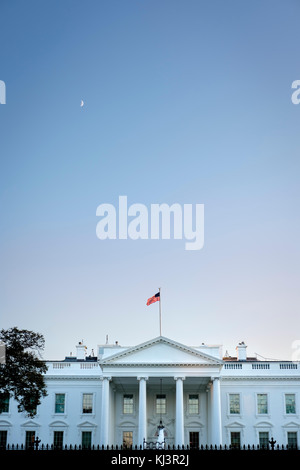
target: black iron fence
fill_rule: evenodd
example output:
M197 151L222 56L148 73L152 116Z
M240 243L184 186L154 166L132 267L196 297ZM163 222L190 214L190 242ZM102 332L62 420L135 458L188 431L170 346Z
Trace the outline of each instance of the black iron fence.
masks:
M154 450L173 452L186 451L184 452L193 451L204 451L261 451L299 451L299 447L295 446L274 444L273 443L265 446L255 445L245 445L241 446L231 445L218 446L214 445L201 445L198 447L168 445L162 446L155 443L144 443L144 446L121 446L116 445L106 446L94 445L90 446L74 445L57 446L46 444L34 444L30 446L21 444L9 444L0 446L0 451L46 451L141 451L150 452Z

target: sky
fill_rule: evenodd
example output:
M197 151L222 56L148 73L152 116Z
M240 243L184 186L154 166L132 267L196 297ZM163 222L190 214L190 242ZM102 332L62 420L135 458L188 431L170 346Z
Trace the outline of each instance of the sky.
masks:
M5 83L6 101L0 108L0 328L18 327L42 333L45 339L44 359L62 359L71 352L76 355L75 345L83 340L89 353L105 342L132 346L159 336L159 302L146 306L146 300L161 289L162 335L187 345L219 344L234 357L237 343L245 341L248 355L260 358L291 360L300 339L299 197L300 193L300 106L292 102L292 83L300 78L299 43L299 0L87 0L3 0L0 5L0 79ZM185 239L99 239L96 234L98 206L106 203L114 206L118 214L119 196L127 196L128 204L142 204L149 209L152 204L204 204L204 247L199 250L185 250Z

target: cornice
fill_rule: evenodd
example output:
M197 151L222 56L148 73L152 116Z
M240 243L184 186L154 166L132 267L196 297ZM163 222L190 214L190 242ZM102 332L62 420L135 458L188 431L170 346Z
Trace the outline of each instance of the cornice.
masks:
M300 381L300 376L250 376L221 376L222 380L225 381L227 380L232 381L238 381L242 380L253 381L264 381L268 380L272 381L276 380L277 381L291 381L289 380L296 381Z
M56 376L54 375L48 376L46 374L45 379L48 380L79 380L84 381L82 380L95 381L101 381L102 376L100 375L96 377L95 376L77 375L62 375Z
M171 368L174 367L178 367L185 368L183 367L204 368L220 368L221 364L214 364L192 363L177 363L173 362L169 363L116 363L110 362L112 363L102 363L101 366L102 369L111 367L118 368L118 367L122 368L126 367L131 368L152 367L150 368L167 367Z

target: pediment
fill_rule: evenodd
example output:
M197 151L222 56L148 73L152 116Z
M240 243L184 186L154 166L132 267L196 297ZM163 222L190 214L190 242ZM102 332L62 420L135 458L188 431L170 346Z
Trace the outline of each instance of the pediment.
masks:
M93 428L97 426L96 424L90 421L85 421L77 425L80 428L89 428L93 427Z
M200 428L200 429L205 427L203 423L200 422L195 420L196 421L189 421L188 424L189 428L193 428L192 427L196 428Z
M185 365L208 366L220 366L222 361L195 349L161 336L159 337L108 357L101 361L101 365L120 366L161 365Z
M271 423L267 421L263 421L259 422L254 426L258 428L260 427L262 428L265 427L271 427L269 428L273 427L272 423Z
M134 427L136 426L136 422L132 420L125 420L120 422L120 427Z
M226 428L243 428L246 426L242 423L237 421L235 421L231 423L227 425L226 424Z
M68 425L65 421L59 420L57 420L52 422L48 425L51 427L67 427Z
M31 420L29 420L20 425L23 427L40 427L40 423L39 425L38 423Z
M287 428L298 428L300 427L299 423L298 423L294 421L291 421L287 423L282 427Z
M12 426L12 423L10 421L6 420L0 420L0 428L3 427L7 427Z

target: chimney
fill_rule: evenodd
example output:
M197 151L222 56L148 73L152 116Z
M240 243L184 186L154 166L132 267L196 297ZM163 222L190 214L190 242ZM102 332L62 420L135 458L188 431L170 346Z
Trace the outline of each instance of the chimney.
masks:
M77 360L83 360L85 359L85 355L86 347L83 343L83 341L80 341L76 347L77 351Z
M245 361L247 360L247 356L246 349L247 347L244 342L240 342L236 348L237 354L237 360L240 361Z

